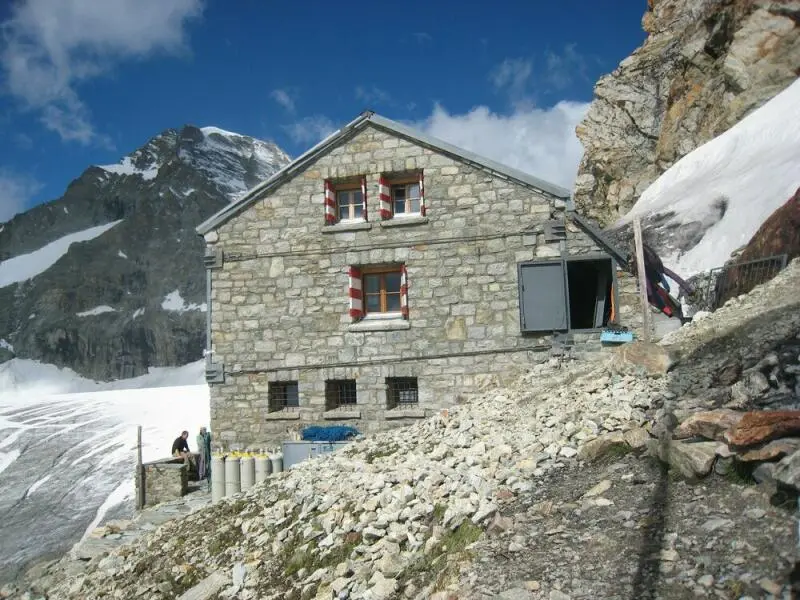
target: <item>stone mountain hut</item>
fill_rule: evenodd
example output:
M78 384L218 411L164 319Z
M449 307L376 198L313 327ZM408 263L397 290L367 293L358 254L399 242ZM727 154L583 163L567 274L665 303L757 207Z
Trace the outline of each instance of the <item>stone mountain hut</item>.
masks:
M349 424L364 433L425 417L492 382L524 369L569 345L599 347L599 332L611 319L631 327L637 301L635 280L619 268L628 259L573 210L567 190L459 148L367 111L197 228L205 238L208 291L207 376L211 392L211 426L217 442L227 449L254 449L286 440L287 432L312 424Z

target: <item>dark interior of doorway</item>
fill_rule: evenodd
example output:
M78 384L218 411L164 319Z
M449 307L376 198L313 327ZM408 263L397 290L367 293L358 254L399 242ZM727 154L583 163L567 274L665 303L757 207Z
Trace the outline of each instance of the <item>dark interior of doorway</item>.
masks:
M610 259L599 259L595 260L573 260L567 262L567 270L571 329L595 329L605 327L608 323L611 316L612 306L612 285L613 281L612 264Z

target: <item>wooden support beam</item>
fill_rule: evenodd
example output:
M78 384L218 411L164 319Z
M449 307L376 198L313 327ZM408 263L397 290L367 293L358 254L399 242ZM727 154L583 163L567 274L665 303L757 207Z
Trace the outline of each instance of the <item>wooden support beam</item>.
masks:
M640 296L642 309L643 323L642 340L646 342L651 342L650 310L647 295L647 291L643 245L641 222L639 217L635 217L633 223L637 270Z

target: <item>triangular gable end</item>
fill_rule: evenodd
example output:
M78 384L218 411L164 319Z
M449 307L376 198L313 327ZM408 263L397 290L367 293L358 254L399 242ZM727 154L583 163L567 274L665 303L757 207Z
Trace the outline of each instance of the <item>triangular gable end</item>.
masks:
M296 159L264 182L251 189L245 196L218 212L196 228L197 234L204 235L216 229L263 197L288 181L308 165L347 141L367 126L372 126L396 136L405 138L420 146L425 147L477 168L504 176L520 184L537 190L557 199L568 200L571 192L563 188L460 148L396 122L370 112L365 112Z

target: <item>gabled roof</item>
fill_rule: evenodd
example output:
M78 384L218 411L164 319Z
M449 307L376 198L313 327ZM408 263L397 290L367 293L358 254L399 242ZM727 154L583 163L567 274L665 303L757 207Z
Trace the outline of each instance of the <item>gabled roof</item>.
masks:
M570 199L569 190L478 155L371 112L367 111L316 145L262 183L254 187L240 199L221 210L197 227L196 231L202 235L215 229L252 204L265 194L281 185L312 161L370 124L465 163L502 175L519 183L562 199Z

